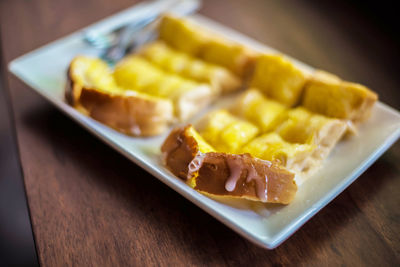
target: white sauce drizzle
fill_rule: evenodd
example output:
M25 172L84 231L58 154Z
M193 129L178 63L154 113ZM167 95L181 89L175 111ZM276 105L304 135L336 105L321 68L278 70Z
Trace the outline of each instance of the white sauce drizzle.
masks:
M138 125L134 125L131 127L131 131L133 134L138 136L141 135L141 130L139 126Z
M135 91L131 90L126 90L125 93L126 96L137 96L137 93Z
M351 134L356 135L358 134L358 131L356 125L350 120L346 120L345 122L347 126L347 129Z
M259 161L266 165L266 167L267 165L269 169L272 165L272 162L267 160L256 159L258 160L256 161Z
M187 179L189 179L192 177L193 173L199 171L202 165L206 154L199 151L198 153L189 164L188 167L188 172Z
M241 158L227 158L227 163L229 167L230 173L230 175L225 184L225 189L230 192L232 192L235 188L238 181L241 175L241 170L242 172L240 165Z
M266 174L265 177L265 188L263 194L262 194L264 198L260 198L262 197L259 198L266 202L268 198L268 178Z
M268 182L268 178L265 174L265 182L260 176L257 171L253 164L247 165L245 163L241 157L236 158L228 158L227 163L230 171L230 175L227 180L225 184L225 188L228 192L232 192L236 187L237 183L241 176L242 170L247 170L246 184L253 180L255 181L256 191L257 196L261 201L266 202L267 200L267 196L268 190L267 186ZM272 163L268 162L268 167L270 167Z

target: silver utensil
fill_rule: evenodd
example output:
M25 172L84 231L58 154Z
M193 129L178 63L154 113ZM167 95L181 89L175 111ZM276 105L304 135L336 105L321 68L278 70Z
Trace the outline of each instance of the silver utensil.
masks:
M105 32L89 31L84 34L84 41L95 48L103 50L101 53L101 58L108 62L111 66L114 64L127 54L133 51L145 43L155 39L157 34L155 30L158 24L160 14L166 12L178 15L188 15L198 10L201 4L201 0L159 0L150 2L151 7L139 17L134 18L128 23L109 32Z

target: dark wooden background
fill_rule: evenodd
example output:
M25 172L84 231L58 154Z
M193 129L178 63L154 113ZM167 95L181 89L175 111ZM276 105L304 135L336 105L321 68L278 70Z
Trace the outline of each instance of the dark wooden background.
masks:
M396 144L353 184L282 245L271 251L259 248L236 234L163 184L95 138L62 114L9 73L4 73L5 83L11 95L12 116L16 129L16 135L39 259L42 266L75 265L79 266L184 265L311 265L387 266L400 264L400 142ZM391 30L357 5L339 1L329 4L322 4L317 1L210 1L205 1L201 13L282 51L309 64L335 73L346 79L368 85L379 93L381 100L396 108L400 109L400 97L398 67L399 61L399 44ZM67 1L33 0L1 0L0 5L2 59L3 66L16 57L132 5L136 1L124 0L75 0Z

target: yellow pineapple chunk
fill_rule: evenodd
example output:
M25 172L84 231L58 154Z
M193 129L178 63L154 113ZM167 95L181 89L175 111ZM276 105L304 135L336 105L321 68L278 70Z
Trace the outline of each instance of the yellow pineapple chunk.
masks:
M359 84L342 81L338 78L334 79L330 79L325 75L317 74L307 83L302 103L303 106L312 111L318 113L331 117L350 120L354 122L362 122L370 116L372 108L378 98L377 94L370 90L366 87Z
M249 89L240 96L237 101L233 104L231 109L232 113L253 123L260 128L261 132L265 133L274 129L280 121L282 115L287 109L285 106L276 101L270 100L263 96L264 95L257 90L253 89Z
M166 71L174 73L190 79L211 84L217 93L220 91L231 91L239 88L241 81L226 69L222 67L203 61L169 47L165 43L158 41L145 46L140 52L141 55L154 64Z
M243 153L249 153L255 157L266 160L273 161L277 160L284 166L289 170L294 171L301 172L304 167L304 164L308 156L309 156L313 153L315 146L307 144L303 144L291 143L287 142L283 139L275 132L265 134L254 139L242 148L241 151Z
M299 99L306 81L306 74L295 66L291 62L280 55L274 55L262 54L257 60L255 72L251 81L251 86L259 89L267 96L285 105L290 107L299 102Z
M200 133L206 141L214 147L217 151L221 152L234 153L239 150L239 148L248 142L258 134L259 130L255 125L235 117L226 110L218 110L209 114L199 123Z
M160 23L159 30L159 38L163 40L173 47L183 52L193 55L198 55L205 42L207 42L208 39L202 31L197 27L188 21L184 19L169 15L164 15Z

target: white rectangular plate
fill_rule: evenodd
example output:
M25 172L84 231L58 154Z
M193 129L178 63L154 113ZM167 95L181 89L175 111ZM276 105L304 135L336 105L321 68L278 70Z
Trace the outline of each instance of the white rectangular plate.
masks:
M89 29L106 30L122 24L135 16L139 16L147 7L143 4L124 11L18 58L11 62L9 66L10 71L62 111L105 142L198 206L225 224L244 237L265 248L272 249L279 245L348 186L397 140L400 134L400 114L396 111L382 103L377 104L370 119L361 126L359 136L340 142L328 159L321 170L300 186L293 203L286 206L261 204L248 201L235 200L228 203L211 199L195 191L174 176L161 164L159 148L165 138L167 133L161 136L152 138L135 138L121 134L78 112L64 101L64 88L66 80L66 71L69 63L73 57L79 54L92 55L96 56L98 52L87 46L83 41L83 32ZM201 24L239 42L259 50L276 51L268 47L201 16L192 17ZM299 66L305 70L313 70L308 66L296 61Z

